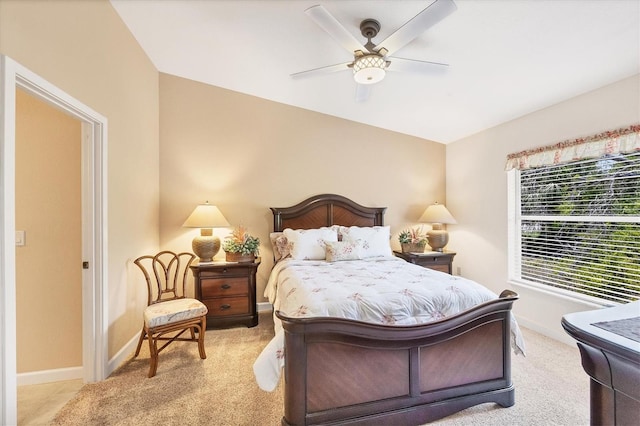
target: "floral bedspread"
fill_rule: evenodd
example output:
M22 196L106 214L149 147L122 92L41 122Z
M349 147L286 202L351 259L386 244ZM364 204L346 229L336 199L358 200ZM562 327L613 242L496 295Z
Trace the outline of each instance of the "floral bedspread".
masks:
M265 295L274 306L274 312L278 310L290 317L338 317L390 325L408 325L424 323L441 319L468 309L476 305L498 297L495 293L468 279L424 268L395 257L376 257L360 260L333 262L289 259L278 262L273 268L265 290ZM285 360L284 353L284 335L281 323L274 315L275 327L275 336L256 360L253 367L257 383L263 390L272 391L277 386ZM518 326L512 315L511 324L513 350L517 353L524 353L524 343Z

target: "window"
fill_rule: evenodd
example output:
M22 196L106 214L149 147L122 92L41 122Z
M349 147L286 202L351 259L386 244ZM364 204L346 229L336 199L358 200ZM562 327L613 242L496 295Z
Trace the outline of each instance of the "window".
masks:
M510 171L510 277L517 281L583 298L598 298L602 304L623 303L640 298L640 150L630 152L605 155L598 158Z

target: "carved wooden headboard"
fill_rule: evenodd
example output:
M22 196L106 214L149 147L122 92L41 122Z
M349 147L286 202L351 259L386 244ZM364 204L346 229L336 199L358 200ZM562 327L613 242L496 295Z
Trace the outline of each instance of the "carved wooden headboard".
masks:
M271 207L274 218L274 232L280 232L286 228L297 229L312 229L327 226L337 225L348 226L384 226L384 214L387 207L365 207L345 197L334 194L322 194L313 196L293 206L281 208Z

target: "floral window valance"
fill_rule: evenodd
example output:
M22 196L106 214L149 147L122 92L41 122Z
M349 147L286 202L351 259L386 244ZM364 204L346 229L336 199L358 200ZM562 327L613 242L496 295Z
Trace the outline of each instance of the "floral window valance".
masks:
M625 128L573 140L564 141L550 146L537 148L508 155L506 166L507 171L514 169L523 170L531 168L565 163L590 158L596 158L607 154L628 153L635 151L640 151L640 123Z

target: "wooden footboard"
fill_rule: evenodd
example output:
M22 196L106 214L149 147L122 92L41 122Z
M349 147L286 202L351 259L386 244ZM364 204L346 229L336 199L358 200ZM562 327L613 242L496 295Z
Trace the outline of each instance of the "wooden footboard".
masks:
M282 425L351 424L393 424L416 425L427 423L480 403L494 402L506 407L514 404L514 388L511 381L510 313L513 302L518 298L516 293L506 290L496 299L454 316L434 323L412 326L384 326L337 318L291 318L275 313L281 319L285 332L285 411Z

